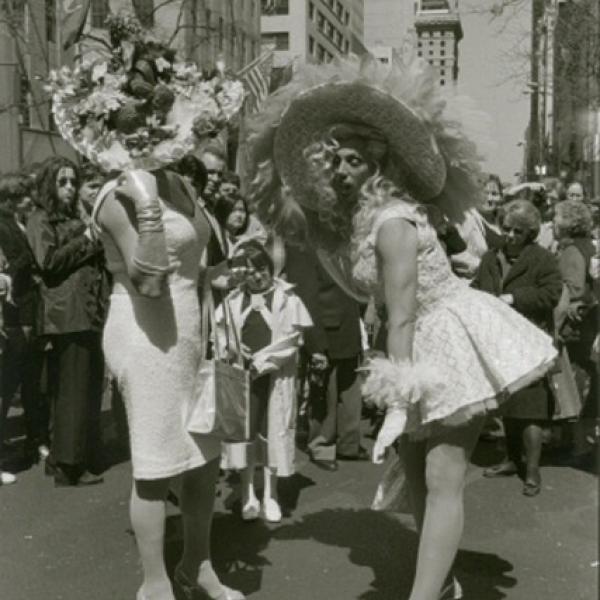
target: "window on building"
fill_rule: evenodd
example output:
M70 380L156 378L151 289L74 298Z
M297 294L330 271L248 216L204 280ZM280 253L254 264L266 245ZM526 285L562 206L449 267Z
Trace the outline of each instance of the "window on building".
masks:
M324 61L326 52L324 48L321 44L317 44L317 60L321 62Z
M389 58L387 57L381 57L377 60L383 64L389 64Z
M218 26L218 44L219 50L223 51L224 41L224 21L223 17L219 17Z
M315 47L315 42L314 38L310 35L308 37L308 41L309 53L311 56L314 55Z
M429 56L433 56L434 53L433 50L430 50L429 52Z
M52 102L51 99L48 103L48 117L47 115L48 130L52 132L56 132L57 130L56 124L54 119L54 115L52 109Z
M205 13L205 18L206 36L209 40L210 38L210 32L212 23L211 16L211 10L206 8Z
M445 60L443 59L441 60L440 61L440 65L443 66L445 65Z
M350 16L349 12L347 10L345 14L344 21L345 25L347 25L349 24Z
M430 40L429 42L429 46L433 46L434 44L433 40Z
M261 37L263 44L268 45L274 46L275 50L289 50L289 32L271 32L269 33L263 33Z
M326 19L323 14L319 11L317 15L317 26L319 30L323 31L325 27L326 21Z
M429 38L430 36L429 32L427 31L423 31L421 35L421 37L425 38Z
M443 79L440 80L440 85L443 86L445 85L445 80Z
M336 31L336 45L340 48L344 47L343 46L343 36L341 32L340 31Z
M418 51L418 57L422 57L423 55L422 51Z
M445 56L445 50L441 50L440 53L441 56Z
M328 37L332 40L334 40L335 28L332 23L328 22L327 25L327 33Z
M110 11L109 3L108 0L92 0L91 5L91 26L94 28L105 28L106 19Z
M340 20L341 22L343 19L344 11L344 7L342 3L338 1L336 4L336 13L338 17Z
M350 44L348 39L345 39L344 42L344 53L348 54L350 49Z
M46 0L45 4L46 20L46 37L48 42L56 42L56 4L55 0Z
M289 0L262 0L262 14L267 16L276 15L289 15Z
M420 41L419 40L417 44L418 48L421 48L422 46L422 42Z
M445 76L445 69L441 69L440 71L440 75L443 76Z
M445 45L445 40L441 40L440 42L440 46L444 47Z
M314 19L315 9L314 4L313 2L309 2L309 18L312 22Z
M30 83L26 73L20 73L19 107L20 123L23 127L31 127L31 100Z
M145 27L154 27L154 0L132 0L133 7L137 17L142 25Z

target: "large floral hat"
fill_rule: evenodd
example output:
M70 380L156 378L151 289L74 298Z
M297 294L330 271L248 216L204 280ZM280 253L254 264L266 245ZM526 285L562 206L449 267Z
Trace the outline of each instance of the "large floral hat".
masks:
M83 60L73 68L64 67L51 73L47 88L51 94L54 118L59 132L77 151L105 170L123 170L133 168L154 169L178 160L218 133L238 112L243 102L244 94L242 83L221 72L206 77L195 65L175 62L175 52L143 30L135 18L117 14L108 19L111 51L107 55Z

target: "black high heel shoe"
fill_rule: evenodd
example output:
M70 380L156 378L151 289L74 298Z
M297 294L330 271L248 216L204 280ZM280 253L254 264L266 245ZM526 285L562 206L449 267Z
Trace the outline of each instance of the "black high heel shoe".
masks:
M463 592L462 587L456 578L453 578L453 581L443 589L440 595L439 600L462 600L463 596Z

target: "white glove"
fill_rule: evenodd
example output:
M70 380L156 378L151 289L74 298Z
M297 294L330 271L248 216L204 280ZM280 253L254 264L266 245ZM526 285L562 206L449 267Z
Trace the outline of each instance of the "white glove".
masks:
M380 464L384 462L387 450L404 431L407 420L407 415L406 410L397 408L388 410L382 427L373 448L372 458L373 464Z

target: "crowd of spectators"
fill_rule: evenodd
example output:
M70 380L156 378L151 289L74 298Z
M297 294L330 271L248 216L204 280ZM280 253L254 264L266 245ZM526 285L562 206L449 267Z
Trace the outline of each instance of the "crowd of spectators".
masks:
M43 460L46 473L60 486L101 483L106 462L102 452L101 416L103 393L111 388L100 346L110 287L102 245L94 234L91 217L95 199L108 177L89 164L78 166L64 158L52 157L33 169L0 177L0 349L1 367L0 419L0 474L3 485L15 482L14 455L22 447L21 460L28 466ZM488 251L466 260L467 246L458 231L433 207L429 215L456 270L482 290L495 294L552 335L567 355L579 396L580 411L569 415L567 431L573 455L587 454L593 441L597 414L597 257L600 253L597 207L586 201L582 184L573 181L569 186L530 184L504 189L499 177L491 175L482 185L481 220ZM227 169L227 160L218 146L208 146L200 156L188 155L174 166L203 210L212 232L202 263L203 282L211 281L216 305L240 283L232 274L238 251L255 243L269 250L271 276L287 278L307 308L314 326L306 331L299 374L305 409L308 405L307 450L313 463L326 470L337 470L337 459L362 460L368 458L360 437L361 403L357 368L372 339L371 307L342 287L315 248L286 246L265 232L241 190L239 176ZM485 472L491 477L523 471L527 496L540 492L539 464L543 443L553 422L560 416L557 397L546 379L519 392L521 399L502 415L507 459ZM9 429L9 409L17 403L22 407L24 431ZM385 331L385 314L373 318ZM113 404L119 393L112 389Z

